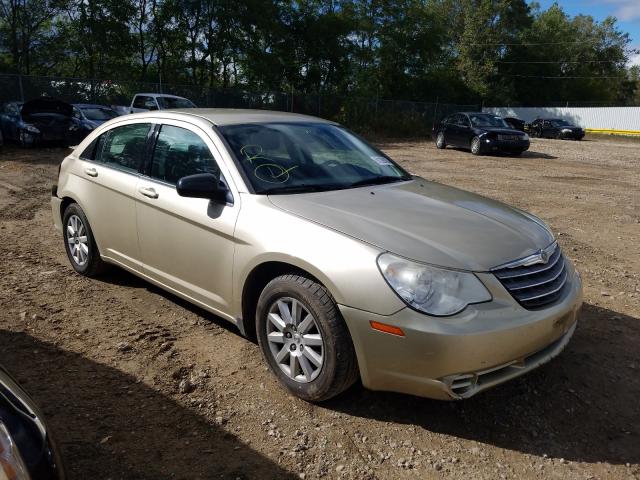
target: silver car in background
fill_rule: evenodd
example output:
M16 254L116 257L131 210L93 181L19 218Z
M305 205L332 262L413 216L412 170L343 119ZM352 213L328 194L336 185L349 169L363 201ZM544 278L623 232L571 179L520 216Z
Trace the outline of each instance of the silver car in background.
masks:
M365 388L402 392L440 399L461 399L525 373L559 354L575 330L583 295L580 276L562 252L546 224L530 214L486 198L411 175L390 158L338 124L307 116L264 111L192 109L168 112L160 111L119 117L97 128L63 161L52 197L53 217L74 270L92 277L113 263L236 324L245 336L257 339L267 364L285 387L303 399L320 402L341 393L360 378Z

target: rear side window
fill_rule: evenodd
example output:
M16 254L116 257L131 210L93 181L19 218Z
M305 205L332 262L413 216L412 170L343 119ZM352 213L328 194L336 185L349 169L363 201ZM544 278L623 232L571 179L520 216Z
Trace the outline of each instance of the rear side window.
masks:
M142 124L132 124L114 128L99 137L95 148L94 159L109 166L126 171L137 173L144 159L144 156L147 138L151 125L147 123Z
M163 125L159 133L154 151L151 169L151 177L175 185L179 179L185 176L202 173L210 173L219 177L220 170L210 150L201 138L192 131L182 128L169 125Z

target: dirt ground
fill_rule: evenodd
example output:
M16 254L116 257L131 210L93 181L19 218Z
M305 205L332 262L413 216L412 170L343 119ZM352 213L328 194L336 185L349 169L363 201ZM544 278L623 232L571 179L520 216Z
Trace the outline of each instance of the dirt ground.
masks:
M566 253L575 261L585 280L585 304L575 336L562 356L529 375L462 402L441 402L390 393L368 391L357 385L338 398L319 406L295 399L282 390L264 366L257 346L241 337L232 325L117 269L99 280L90 280L73 273L51 221L48 196L65 149L20 150L7 145L0 152L0 361L20 380L42 408L60 446L70 479L102 479L225 478L234 479L305 478L475 478L640 479L640 143L589 139L582 142L533 139L531 149L520 158L477 156L451 149L440 151L428 142L385 142L381 147L415 174L496 198L535 213L550 223ZM187 393L179 386L186 378L194 388Z

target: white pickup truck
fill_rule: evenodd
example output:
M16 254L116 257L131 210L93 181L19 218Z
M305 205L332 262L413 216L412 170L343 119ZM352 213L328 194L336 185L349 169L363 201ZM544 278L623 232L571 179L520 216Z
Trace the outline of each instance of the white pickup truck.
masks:
M191 101L183 97L175 96L175 95L151 93L139 93L134 96L127 113L134 113L155 110L180 109L189 108L196 108L196 105Z

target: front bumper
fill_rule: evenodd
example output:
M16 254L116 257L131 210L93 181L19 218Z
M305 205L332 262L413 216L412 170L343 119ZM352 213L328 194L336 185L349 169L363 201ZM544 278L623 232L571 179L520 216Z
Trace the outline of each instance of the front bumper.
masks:
M462 399L526 373L549 361L563 350L574 332L582 299L582 287L579 275L570 265L570 276L563 295L555 304L540 310L526 310L517 303L492 274L477 274L492 294L494 299L487 303L472 305L459 314L449 317L431 317L406 308L390 316L378 315L344 306L339 307L350 331L356 351L363 385L372 390L393 391L444 400ZM396 336L371 329L371 320L401 328L406 336Z
M573 139L578 140L582 139L585 135L585 131L584 130L580 131L575 130L575 131L566 132L562 132L562 130L559 134L559 138L564 139Z
M487 153L496 152L519 153L528 150L530 146L530 140L501 140L489 138L483 138L481 143L482 147L482 151Z
M53 185L52 187L51 204L52 216L55 229L62 234L63 229L62 225L61 210L61 205L63 200L57 196L57 185Z

